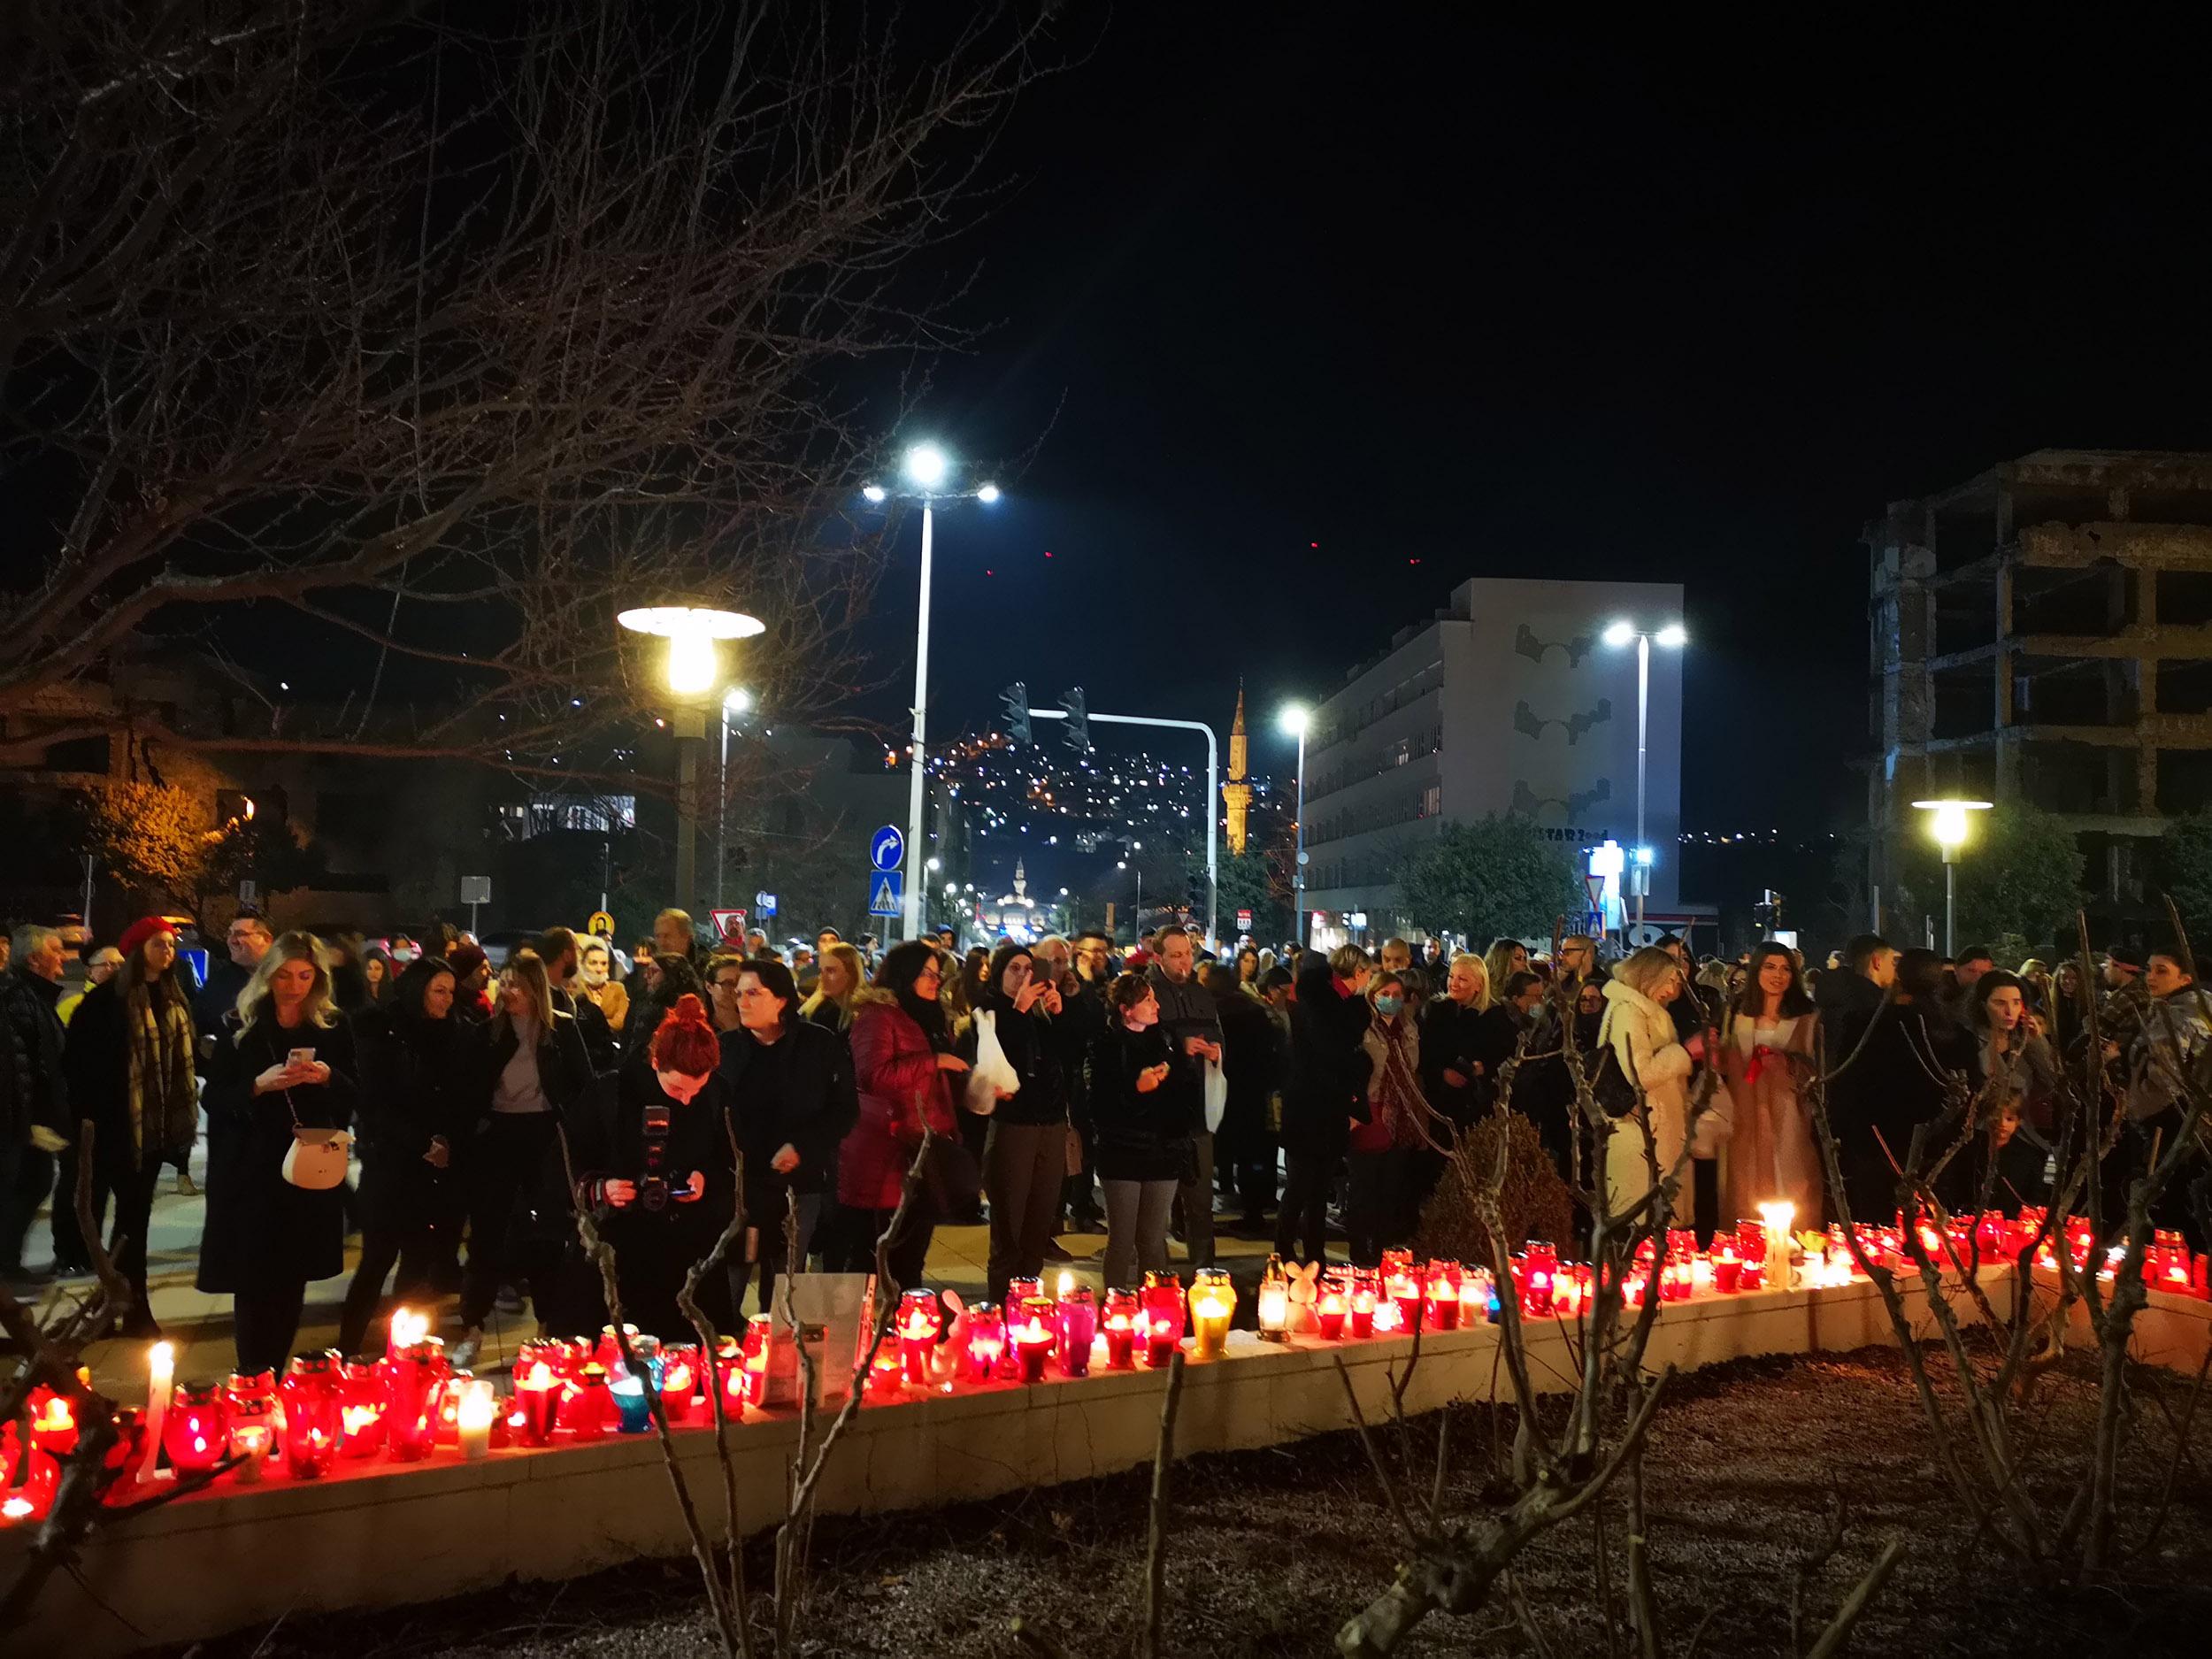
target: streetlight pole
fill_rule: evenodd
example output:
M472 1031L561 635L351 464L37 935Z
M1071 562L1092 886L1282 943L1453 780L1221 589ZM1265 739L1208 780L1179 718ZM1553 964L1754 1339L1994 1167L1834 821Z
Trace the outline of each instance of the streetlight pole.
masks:
M719 763L718 779L718 792L715 906L723 909L726 900L727 815L727 766L732 714L741 714L751 708L750 695L741 687L732 687L725 695L721 706Z
M925 909L923 894L926 783L926 721L933 542L933 503L966 494L988 505L1001 497L997 486L987 482L972 492L947 492L941 488L950 471L950 460L937 445L923 442L908 449L902 468L923 509L917 639L917 659L911 738L909 824L904 856L905 882L900 918L906 940L920 937ZM871 504L881 504L894 493L881 486L870 484L862 491Z
M1914 809L1932 812L1932 833L1941 849L1945 873L1946 900L1945 954L1950 956L1955 953L1955 874L1957 854L1966 837L1969 812L1991 810L1993 803L1952 797L1912 802Z
M1646 839L1646 820L1650 649L1654 642L1677 649L1687 643L1686 631L1678 623L1670 623L1653 632L1623 618L1609 625L1601 635L1604 643L1616 648L1636 642L1638 660L1637 769L1635 842L1626 861L1635 902L1634 929L1640 937L1644 922L1646 900L1654 857Z
M1294 822L1295 846L1294 872L1294 938L1302 948L1305 945L1307 923L1304 896L1307 859L1303 804L1304 770L1306 757L1306 738L1310 724L1310 712L1302 706L1293 705L1284 710L1279 719L1282 729L1295 735L1297 745Z

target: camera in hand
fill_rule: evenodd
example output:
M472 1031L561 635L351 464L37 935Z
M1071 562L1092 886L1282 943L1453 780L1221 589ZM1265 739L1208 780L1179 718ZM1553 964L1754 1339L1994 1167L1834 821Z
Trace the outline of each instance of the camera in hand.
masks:
M636 1185L641 1206L649 1211L664 1210L670 1200L670 1185L662 1169L670 1132L671 1114L668 1105L657 1102L645 1107L642 1125L646 1168Z
M649 1174L642 1177L637 1184L638 1200L642 1208L652 1212L664 1209L669 1201L670 1191L668 1183L664 1178L657 1174Z

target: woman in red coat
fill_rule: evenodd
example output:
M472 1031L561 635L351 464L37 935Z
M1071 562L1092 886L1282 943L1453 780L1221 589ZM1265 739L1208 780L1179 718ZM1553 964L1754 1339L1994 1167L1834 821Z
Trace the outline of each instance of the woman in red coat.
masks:
M922 1140L924 1122L956 1154L960 1145L947 1074L968 1071L968 1063L950 1052L952 1039L938 1000L944 969L941 952L925 941L910 941L887 952L872 984L854 994L850 1036L859 1110L857 1123L841 1147L838 1184L844 1271L872 1271L876 1242L899 1204L902 1183ZM890 1273L901 1286L918 1286L936 1219L923 1194L919 1194L887 1252Z

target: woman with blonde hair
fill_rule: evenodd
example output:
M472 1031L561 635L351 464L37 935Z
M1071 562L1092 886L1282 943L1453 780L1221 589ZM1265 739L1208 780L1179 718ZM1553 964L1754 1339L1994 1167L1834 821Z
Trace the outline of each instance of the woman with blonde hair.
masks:
M1495 997L1514 973L1529 970L1530 965L1528 951L1519 941L1501 937L1494 941L1480 961L1490 996Z
M843 1034L849 1032L851 1024L854 995L868 979L864 961L857 949L841 941L821 947L818 958L819 972L814 990L799 1009L800 1018Z
M1681 965L1668 950L1644 946L1618 965L1602 988L1606 1006L1600 1029L1601 1048L1609 1048L1623 1077L1641 1091L1640 1110L1615 1119L1605 1144L1606 1202L1617 1214L1640 1199L1653 1185L1642 1124L1647 1122L1661 1179L1674 1172L1687 1143L1688 1080L1704 1042L1701 1033L1686 1044L1679 1040L1669 1006L1686 988ZM1687 1225L1691 1211L1686 1170L1672 1223Z
M610 1030L618 1034L622 1031L629 1009L629 994L622 982L612 976L612 956L608 943L602 938L588 935L579 940L576 973L570 987L572 995L593 1002L605 1018Z
M282 1368L296 1338L308 1281L333 1278L344 1271L344 1180L319 1187L300 1185L288 1170L297 1130L349 1132L357 1104L357 1063L351 1027L334 1005L330 956L314 934L294 930L280 936L263 956L213 1042L204 1098L209 1118L206 1212L196 1286L201 1292L232 1294L238 1368L243 1375Z
M512 956L499 976L497 1005L477 1042L471 1095L476 1116L464 1158L470 1238L459 1311L464 1334L450 1356L457 1367L472 1364L511 1256L517 1277L536 1279L532 1293L544 1318L543 1295L554 1288L572 1208L556 1135L563 1115L580 1103L593 1074L577 1020L554 1006L545 964L534 950L523 949ZM525 1236L526 1209L557 1218L535 1235Z

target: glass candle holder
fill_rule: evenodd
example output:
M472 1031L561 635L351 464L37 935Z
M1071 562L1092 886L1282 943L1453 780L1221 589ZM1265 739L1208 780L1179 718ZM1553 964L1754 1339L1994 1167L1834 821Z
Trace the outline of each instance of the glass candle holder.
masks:
M579 1442L603 1440L614 1423L616 1416L608 1372L595 1361L583 1365L575 1382L573 1396L563 1409L564 1425Z
M1165 1367L1181 1340L1186 1315L1185 1299L1179 1279L1173 1272L1147 1272L1140 1300L1144 1319L1143 1338L1148 1366Z
M465 1384L457 1415L457 1445L465 1461L474 1462L487 1459L491 1447L499 1410L497 1398L489 1379L471 1379Z
M1353 1271L1348 1299L1348 1322L1351 1337L1363 1340L1374 1334L1374 1318L1377 1304L1381 1299L1380 1276L1375 1269L1356 1268Z
M379 1368L384 1374L387 1396L387 1438L394 1462L410 1463L427 1458L436 1440L438 1417L447 1378L442 1347L427 1340L407 1347Z
M1088 1375L1097 1327L1097 1309L1094 1295L1087 1286L1069 1286L1062 1290L1056 1303L1058 1362L1063 1376L1080 1379Z
M211 1382L189 1382L178 1385L165 1425L165 1448L171 1465L180 1476L203 1474L213 1470L229 1453L227 1395L222 1386Z
M749 1321L742 1344L741 1370L739 1373L741 1404L758 1410L766 1405L770 1355L773 1340L773 1316L764 1313L753 1316Z
M1255 1311L1256 1325L1263 1341L1286 1342L1290 1312L1289 1281L1279 1256L1271 1254L1256 1294Z
M902 1293L895 1317L897 1349L906 1385L925 1388L931 1383L930 1364L933 1351L943 1329L942 1308L935 1293L926 1289L913 1289Z
M318 1479L326 1474L337 1458L341 1433L341 1394L342 1380L338 1356L327 1351L297 1355L290 1363L279 1392L285 1416L285 1448L288 1470L296 1479Z
M629 1373L622 1356L621 1346L612 1323L603 1326L590 1356L591 1363L599 1363L607 1373L611 1384ZM620 1335L634 1344L640 1334L638 1327L625 1323Z
M1202 1362L1217 1360L1225 1356L1226 1340L1236 1302L1236 1293L1227 1271L1217 1268L1202 1268L1194 1271L1188 1299L1188 1308L1194 1341L1194 1357Z
M1125 1371L1132 1368L1138 1325L1143 1316L1138 1294L1123 1286L1107 1290L1102 1322L1109 1371Z
M73 1401L42 1384L31 1390L27 1402L30 1414L30 1442L33 1447L61 1458L74 1449L80 1434Z
M1460 1321L1461 1309L1461 1271L1458 1263L1448 1261L1432 1261L1428 1264L1425 1290L1425 1314L1428 1330L1441 1332L1455 1330Z
M518 1373L515 1394L521 1412L520 1439L526 1447L543 1447L549 1443L557 1425L563 1400L564 1385L547 1360L539 1358L526 1372Z
M624 1434L641 1434L650 1431L652 1427L650 1402L647 1380L634 1375L626 1375L611 1385L610 1389L617 1414L617 1431Z
M1056 1306L1050 1299L1039 1295L1026 1299L1021 1308L1021 1317L1011 1335L1021 1381L1027 1385L1043 1381L1046 1363L1054 1350Z
M24 1446L19 1440L15 1423L0 1424L0 1530L39 1524L50 1515L59 1484L60 1461L54 1455L35 1445Z
M339 1380L340 1456L349 1459L369 1459L382 1448L387 1435L385 1418L388 1407L388 1383L385 1373L393 1362L356 1361L341 1361Z
M1711 1258L1713 1287L1718 1294L1737 1294L1742 1287L1742 1263L1734 1248L1732 1240L1724 1240L1715 1246L1715 1253Z
M659 1388L664 1413L672 1427L691 1422L695 1406L699 1395L700 1349L696 1343L664 1348L659 1356Z
M1340 1340L1344 1333L1348 1299L1347 1283L1339 1272L1331 1271L1323 1274L1318 1282L1315 1312L1317 1325L1323 1340L1332 1341Z
M968 1305L964 1333L965 1348L962 1359L961 1378L972 1383L991 1382L1006 1349L1005 1317L999 1305L986 1300Z

